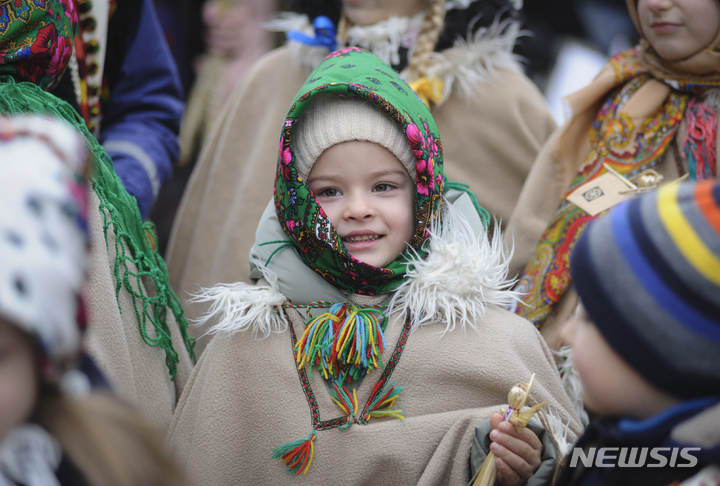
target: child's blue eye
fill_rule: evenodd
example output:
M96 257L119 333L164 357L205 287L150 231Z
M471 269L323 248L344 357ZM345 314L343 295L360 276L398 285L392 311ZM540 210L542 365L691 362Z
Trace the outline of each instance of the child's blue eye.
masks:
M319 195L327 197L334 197L338 195L338 190L333 188L327 188L320 191Z

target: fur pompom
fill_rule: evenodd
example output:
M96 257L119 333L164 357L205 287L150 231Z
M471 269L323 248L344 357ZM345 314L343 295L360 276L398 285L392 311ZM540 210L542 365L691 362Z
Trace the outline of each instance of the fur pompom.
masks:
M467 220L446 202L442 228L434 227L430 232L428 257L423 260L417 254L407 262L406 280L397 290L391 302L389 313L399 310L412 316L412 331L425 324L446 323L442 335L459 327L464 330L467 325L476 330L476 322L482 320L488 306L506 307L520 298L520 294L511 290L515 282L507 278L509 261L513 251L507 252L502 242L501 232L497 222L493 238L489 240L486 232L476 235Z
M479 28L468 40L460 39L456 40L452 48L431 54L431 63L427 72L427 78L437 77L444 82L443 100L447 99L451 91L456 90L463 99L472 99L484 83L490 82L496 73L496 69L501 68L522 72L518 57L512 52L518 38L521 34L519 22L511 19L500 20L497 18L490 26Z
M277 276L262 266L258 262L254 262L261 270L268 285L264 286L254 286L246 283L220 284L210 288L204 288L192 297L191 302L207 302L211 303L209 310L196 324L200 325L212 319L219 321L207 332L211 334L222 333L234 334L238 332L251 330L254 337L266 338L272 333L281 333L287 330L289 324L282 308L287 299L280 291L277 282Z

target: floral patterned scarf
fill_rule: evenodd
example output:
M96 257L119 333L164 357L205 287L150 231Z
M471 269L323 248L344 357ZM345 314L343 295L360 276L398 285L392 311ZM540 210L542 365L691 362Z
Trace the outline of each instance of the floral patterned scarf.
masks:
M178 324L188 353L193 357L194 339L187 334L187 324L179 300L169 285L165 263L157 252L153 225L142 220L134 197L130 196L115 173L112 161L96 138L90 133L83 119L69 104L46 91L58 82L71 58L73 43L79 42L78 19L74 0L0 0L0 115L11 117L21 115L40 115L61 119L73 126L84 136L93 165L92 188L99 199L104 225L104 238L113 266L111 270L116 281L116 300L120 310L120 292L126 292L130 297L141 337L148 346L161 348L165 353L167 367L171 379L175 379L179 357L174 346L168 320L168 309L173 314ZM150 296L145 289L144 279L150 279L155 290Z
M275 187L275 207L280 222L305 264L334 286L346 292L373 295L394 290L402 283L406 271L405 256L414 251L424 257L426 251L424 247L430 228L438 222L441 212L444 182L442 146L435 123L427 107L397 73L373 54L358 48L347 48L333 53L311 74L291 105L283 128ZM406 134L417 161L415 208L416 227L405 253L383 269L361 262L349 254L327 216L304 181L297 173L292 141L293 125L303 114L311 99L321 93L330 93L340 96L356 96L371 102L389 116Z
M59 80L72 55L72 46L75 38L78 34L78 17L72 0L16 0L4 1L0 0L0 74L10 75L19 80L29 81L45 90L52 88Z
M563 130L556 151L556 170L559 186L563 189L562 201L520 277L516 289L525 294L522 305L516 307L516 313L540 328L571 286L569 260L576 242L593 217L566 198L579 187L609 172L609 168L636 184L646 170L655 168L674 144L681 122L685 121L688 127L679 148L688 162L688 177L694 180L716 177L717 173L717 121L715 112L702 104L695 95L720 87L720 32L712 44L688 60L676 64L662 62L644 39L639 47L621 52L614 57L589 86L566 98L574 116ZM630 11L639 29L634 0L627 0ZM676 159L680 176L686 172L677 152ZM583 146L589 135L590 152Z

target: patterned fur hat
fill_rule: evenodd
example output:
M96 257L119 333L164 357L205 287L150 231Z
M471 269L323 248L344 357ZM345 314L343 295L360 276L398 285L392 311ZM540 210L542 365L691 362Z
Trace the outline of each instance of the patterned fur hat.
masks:
M87 265L87 202L83 174L86 158L86 149L79 136L66 125L47 119L28 117L14 119L0 118L0 235L0 316L37 339L49 365L44 371L58 378L80 352L84 318L84 308L80 294L84 282Z

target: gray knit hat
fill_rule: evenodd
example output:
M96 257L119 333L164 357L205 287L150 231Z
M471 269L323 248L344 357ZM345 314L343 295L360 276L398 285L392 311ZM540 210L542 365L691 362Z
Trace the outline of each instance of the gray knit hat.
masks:
M342 97L330 94L324 94L315 97L293 129L293 146L297 169L302 179L306 180L315 162L325 150L335 145L349 141L367 141L379 144L392 153L403 165L413 180L415 180L417 160L412 151L407 138L403 130L378 108L366 101L358 98Z

